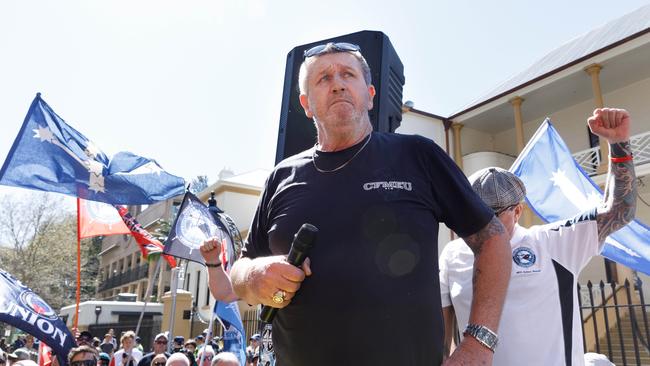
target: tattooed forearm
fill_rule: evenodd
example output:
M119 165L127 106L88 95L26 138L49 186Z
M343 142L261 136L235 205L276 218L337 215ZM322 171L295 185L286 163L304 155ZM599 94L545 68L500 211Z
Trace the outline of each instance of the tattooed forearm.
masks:
M476 233L467 237L463 238L465 242L470 248L473 252L476 257L480 255L482 249L482 245L490 238L497 235L501 235L505 234L505 229L503 225L499 219L495 215L488 224Z
M599 239L602 243L607 236L619 229L631 221L634 217L636 209L636 202L637 190L634 164L632 160L629 161L616 163L610 162L606 185L604 202L602 206L597 209L597 223ZM610 144L610 153L611 157L623 157L632 155L631 147L629 141Z

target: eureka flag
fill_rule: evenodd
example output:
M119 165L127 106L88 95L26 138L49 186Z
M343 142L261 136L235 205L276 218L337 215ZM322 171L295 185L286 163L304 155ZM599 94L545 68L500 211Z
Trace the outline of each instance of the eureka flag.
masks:
M59 357L59 363L63 365L67 364L67 356L70 349L75 346L75 340L63 321L59 318L56 312L39 296L9 273L0 268L0 321L11 325L24 331L50 346Z
M550 120L546 119L528 143L510 169L513 173L521 178L527 189L526 200L533 211L546 222L553 222L566 219L596 206L602 201L602 192L574 160L568 148L552 125ZM650 228L637 220L633 221L608 237L601 255L616 262L650 275Z
M24 122L0 171L0 184L50 192L56 192L95 201L117 204L149 204L182 194L184 190L184 180L165 172L156 161L135 155L129 152L118 152L111 160L89 140L59 117L41 98L39 92L32 103Z
M217 301L214 308L215 315L220 318L225 328L223 334L224 349L221 351L230 352L236 355L240 361L240 365L246 365L246 336L238 306L236 301L228 303Z

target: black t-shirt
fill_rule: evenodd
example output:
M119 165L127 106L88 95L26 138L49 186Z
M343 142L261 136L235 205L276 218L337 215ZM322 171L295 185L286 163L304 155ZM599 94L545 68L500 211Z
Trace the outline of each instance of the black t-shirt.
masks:
M374 132L367 146L343 168L335 172L323 173L316 170L312 161L313 148L281 162L268 179L242 255L250 258L288 253L293 236L303 223L311 223L320 229L310 256L313 275L305 279L290 305L278 312L273 324L273 340L278 366L311 366L341 364L368 365L436 365L441 362L442 330L437 253L438 222L444 222L460 236L471 235L486 225L494 214L472 190L463 173L435 143L423 137ZM319 169L330 170L345 163L363 146L364 141L347 149L332 153L317 152L315 159Z

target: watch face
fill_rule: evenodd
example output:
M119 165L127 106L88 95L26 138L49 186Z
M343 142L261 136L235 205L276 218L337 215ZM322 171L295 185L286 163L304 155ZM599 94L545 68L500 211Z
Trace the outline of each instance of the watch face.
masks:
M210 220L211 214L202 212L207 210L207 208L191 200L189 200L186 206L180 214L176 234L181 243L192 249L199 249L204 240L214 237L219 237L221 236L216 224Z

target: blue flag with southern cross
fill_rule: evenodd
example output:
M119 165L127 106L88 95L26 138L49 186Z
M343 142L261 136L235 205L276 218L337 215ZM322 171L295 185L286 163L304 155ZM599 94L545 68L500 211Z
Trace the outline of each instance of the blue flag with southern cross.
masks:
M224 346L223 351L230 352L236 355L240 361L240 365L246 365L246 336L238 306L236 301L228 303L216 301L214 312L221 320L225 328L223 334L223 338Z
M0 171L0 184L50 192L57 192L89 200L115 204L149 204L183 194L184 189L184 179L165 172L154 160L135 155L129 152L118 152L111 160L87 138L70 126L51 109L42 99L39 92L32 103L18 135Z
M63 321L59 318L56 312L39 296L9 273L0 268L0 322L7 323L32 335L52 348L59 357L59 363L63 365L67 364L68 351L76 345L75 340Z
M526 200L533 211L545 221L552 222L568 218L599 204L603 198L602 192L574 160L568 148L555 129L550 120L546 119L528 143L510 169L513 173L521 178L527 189ZM601 255L616 262L650 275L650 228L639 221L635 220L608 237Z

